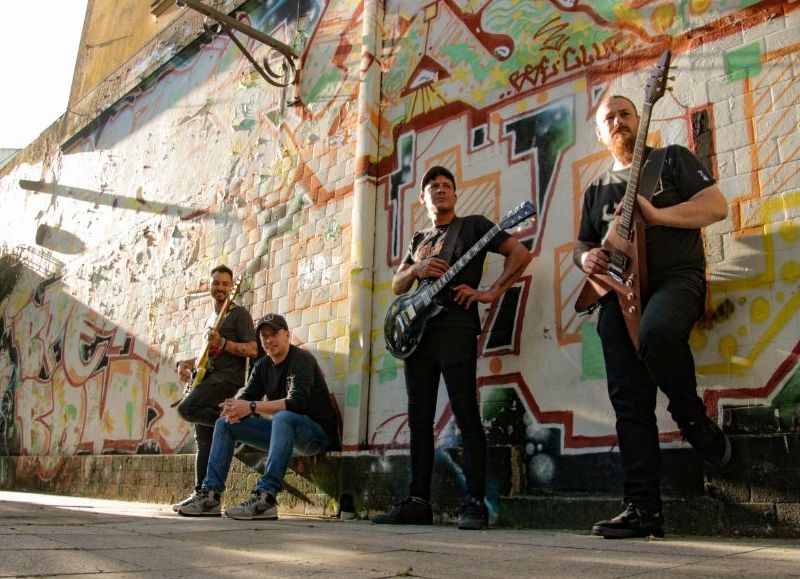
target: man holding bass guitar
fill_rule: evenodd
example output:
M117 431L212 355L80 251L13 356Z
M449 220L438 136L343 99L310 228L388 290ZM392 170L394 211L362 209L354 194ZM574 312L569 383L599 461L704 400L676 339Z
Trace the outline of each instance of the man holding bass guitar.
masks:
M443 291L439 303L445 308L427 322L417 348L405 359L405 379L408 398L408 415L410 434L411 478L409 497L397 504L391 511L371 517L372 522L379 524L431 524L430 488L434 458L433 428L440 377L444 378L452 410L462 435L467 496L460 510L458 525L460 529L483 529L488 525L488 514L484 504L486 469L486 441L477 400L477 341L480 325L477 303L494 303L518 280L531 260L530 252L516 239L499 229L485 247L505 256L503 273L486 291L477 289L481 279L486 250L477 253ZM415 233L402 263L393 278L392 287L395 295L406 294L414 284L441 278L454 263L494 227L492 222L479 214L457 219L455 209L457 199L455 178L449 170L439 165L427 170L422 179L419 203L426 208L433 227Z
M669 401L668 410L684 436L710 466L721 467L730 459L730 443L720 427L707 416L703 402L698 395L694 361L688 342L691 329L705 309L705 260L701 228L727 217L727 203L715 181L698 159L683 146L667 146L658 184L650 201L640 195L635 198L639 218L646 224L645 251L647 293L644 298L637 343L632 343L620 303L625 292L610 291L599 300L598 333L602 341L610 399L616 415L616 427L624 477L624 511L614 518L594 524L593 533L606 538L664 537L660 482L661 463L658 428L655 414L657 387L665 393ZM646 129L639 135L639 117L633 102L622 96L609 96L602 101L596 113L596 135L613 156L613 166L585 190L578 240L573 256L576 265L588 274L609 275L609 248L603 242L615 216L619 214L631 171L635 147L640 145L646 155L651 151L644 148Z
M195 424L195 437L197 448L195 467L196 480L195 491L200 491L207 470L215 423L220 415L220 404L231 397L244 385L245 377L246 359L257 355L258 351L253 319L245 308L228 301L233 289L233 273L226 265L220 265L211 270L210 293L214 301L215 312L209 316L205 324L208 349L199 358L200 367L193 368L185 363L179 364L179 374L182 381L188 385L199 371L203 374L202 378L187 394L177 407L182 419ZM218 330L214 329L221 311L224 316ZM171 506L176 512L183 502Z

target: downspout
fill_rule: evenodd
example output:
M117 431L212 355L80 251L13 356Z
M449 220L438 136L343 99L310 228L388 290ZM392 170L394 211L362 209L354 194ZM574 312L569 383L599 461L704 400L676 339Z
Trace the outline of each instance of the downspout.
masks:
M368 409L371 368L372 301L373 295L375 220L377 189L376 169L378 152L378 129L375 125L373 111L379 108L381 72L379 57L381 46L381 22L383 15L383 0L363 0L361 59L359 67L360 82L358 98L356 144L356 171L354 177L350 271L349 348L346 395L343 416L342 450L355 450L367 443Z

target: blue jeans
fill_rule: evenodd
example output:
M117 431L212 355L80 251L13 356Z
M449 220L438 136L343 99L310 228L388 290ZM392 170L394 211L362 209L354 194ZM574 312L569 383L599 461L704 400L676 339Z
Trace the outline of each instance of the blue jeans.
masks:
M207 472L202 486L221 494L224 490L234 451L235 443L239 441L267 452L265 472L256 485L256 491L265 491L275 496L281 489L291 456L311 456L324 452L331 444L330 439L321 426L307 416L288 411L277 412L271 419L250 416L234 424L228 423L220 417L215 424Z

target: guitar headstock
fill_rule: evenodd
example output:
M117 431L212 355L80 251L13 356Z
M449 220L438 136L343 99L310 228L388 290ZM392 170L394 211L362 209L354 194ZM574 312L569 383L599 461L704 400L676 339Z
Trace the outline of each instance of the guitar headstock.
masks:
M668 75L670 67L671 56L671 52L668 48L662 54L658 62L651 73L646 84L645 91L645 103L652 105L662 97L667 89L667 81L672 79Z
M536 214L536 210L530 200L522 203L506 215L499 223L499 227L504 230L509 229L532 215Z
M241 286L244 280L244 274L241 274L235 278L230 292L228 296L228 301L232 301L236 296L241 288Z

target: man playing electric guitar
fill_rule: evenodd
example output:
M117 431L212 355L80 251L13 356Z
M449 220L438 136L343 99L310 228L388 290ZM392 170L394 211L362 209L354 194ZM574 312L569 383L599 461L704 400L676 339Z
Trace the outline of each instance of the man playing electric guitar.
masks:
M440 375L444 378L453 413L462 435L467 496L459 514L459 529L483 529L488 525L488 515L484 504L486 468L486 441L477 401L477 337L480 327L477 303L493 303L519 279L531 259L530 252L516 239L501 230L486 247L505 256L504 269L497 281L485 290L477 289L481 279L486 251L476 255L452 280L452 289L447 288L441 293L444 310L429 320L417 348L405 361L405 379L408 398L408 416L410 432L411 479L409 496L390 511L373 516L370 520L379 524L432 524L430 489L434 456L433 428ZM454 176L444 167L434 166L424 174L418 200L427 210L433 227L415 233L403 262L393 278L392 287L395 294L405 294L418 281L440 278L459 257L465 253L495 225L481 215L467 216L456 226L456 188ZM441 258L443 248L449 246L453 248L449 261ZM457 226L456 239L448 240L447 231Z
M217 317L232 290L233 273L227 266L221 265L211 270L210 293L214 301L215 312L208 317L205 324L209 349L204 377L188 394L177 407L180 416L185 420L195 424L195 437L197 448L195 467L196 481L195 490L200 491L207 469L215 422L220 416L220 403L231 397L244 385L245 378L246 358L255 357L258 353L255 330L252 318L246 308L231 303L217 333L213 330ZM182 362L178 367L181 380L188 384L193 378L191 366ZM177 511L183 503L173 504L173 510Z
M624 476L624 511L614 518L594 524L593 534L609 538L664 536L660 483L661 463L658 428L655 414L657 387L664 391L669 401L668 410L687 440L711 466L721 467L730 459L730 443L718 425L708 417L697 389L694 361L688 342L692 327L705 309L705 259L700 228L727 217L727 202L711 175L695 156L682 146L668 146L659 181L651 201L637 196L639 217L646 223L647 294L639 328L639 344L632 344L616 292L610 292L601 299L597 330L603 345L609 396L616 415L616 429ZM600 246L627 186L639 121L635 105L626 97L612 96L602 100L596 115L596 135L613 156L613 166L589 186L584 194L582 217L573 260L587 274L605 274L609 269L608 253Z

